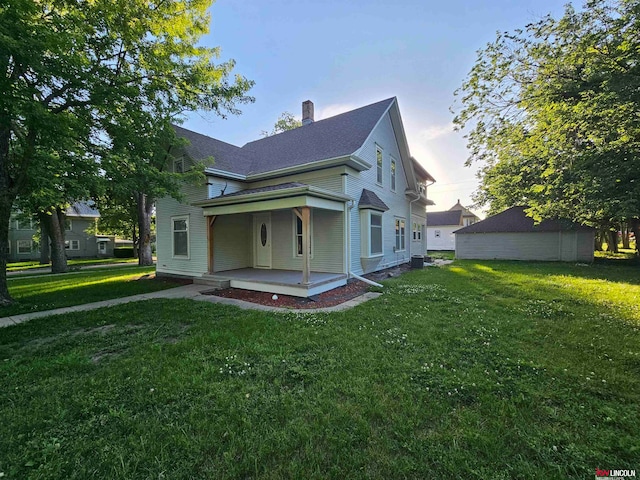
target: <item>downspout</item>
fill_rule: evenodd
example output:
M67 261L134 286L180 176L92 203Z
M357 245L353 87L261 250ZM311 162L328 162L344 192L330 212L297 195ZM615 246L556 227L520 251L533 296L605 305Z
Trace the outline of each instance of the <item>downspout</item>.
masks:
M349 272L349 275L354 278L370 285L378 287L383 288L383 285L380 284L353 273L354 272Z

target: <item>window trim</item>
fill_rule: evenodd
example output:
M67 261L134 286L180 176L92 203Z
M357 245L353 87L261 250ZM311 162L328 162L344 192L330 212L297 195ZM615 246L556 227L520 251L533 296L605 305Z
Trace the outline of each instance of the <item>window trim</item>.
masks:
M435 230L434 231L434 238L441 238L441 230L437 229Z
M299 219L297 215L292 210L292 217L293 245L293 258L303 258L303 254L298 252L297 245L298 247L298 236L302 236L302 233L298 234L297 229L297 222ZM313 209L310 212L310 227L311 243L310 247L311 253L310 259L314 259L314 247L313 234L314 236L313 227Z
M180 174L185 173L185 167L184 156L181 156L181 157L173 159L173 169L172 167L173 173L175 173ZM180 169L176 169L176 165L180 164Z
M384 181L383 170L384 172L384 155L382 147L376 144L375 146L376 154L376 184L382 186Z
M16 230L21 231L29 231L34 229L33 226L33 219L31 218L29 218L29 227L27 228L21 228L20 221L21 220L16 219Z
M71 219L67 218L65 218L65 231L72 231L73 227L73 224ZM68 229L67 227L68 224Z
M70 240L69 239L65 240L65 250L74 251L79 251L80 249L80 242L78 239L74 239ZM74 243L76 246L76 248L74 248Z
M375 211L368 211L369 215L368 222L369 226L368 233L369 246L367 254L371 258L384 256L384 226L383 213ZM374 215L380 217L380 225L374 227L380 230L380 236L381 240L380 245L380 252L372 252L372 230L374 226L371 220Z
M422 241L422 234L423 226L421 223L417 222L413 222L413 233L412 238L415 242Z
M174 216L170 217L171 225L171 246L172 258L177 259L186 260L190 260L190 242L189 215L183 215L179 216ZM175 235L176 231L174 227L175 227L175 221L181 221L184 220L186 225L185 233L186 231L187 245L187 255L175 255ZM179 230L178 232L183 232L183 230Z
M395 159L396 158L391 157L390 168L390 182L391 191L396 192L397 170L397 163Z
M16 254L19 255L26 255L30 254L34 252L33 245L33 240L23 239L18 239L16 242ZM29 246L29 250L27 251L21 251L21 244L28 244Z
M394 226L395 230L394 233L395 239L394 252L402 252L406 251L406 219L402 217L394 217Z

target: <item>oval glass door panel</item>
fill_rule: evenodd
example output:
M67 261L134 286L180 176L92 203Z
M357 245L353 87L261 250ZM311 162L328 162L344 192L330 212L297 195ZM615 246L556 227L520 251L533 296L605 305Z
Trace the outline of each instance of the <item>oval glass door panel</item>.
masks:
M262 223L260 233L261 243L263 247L266 246L267 240L267 228L265 223Z

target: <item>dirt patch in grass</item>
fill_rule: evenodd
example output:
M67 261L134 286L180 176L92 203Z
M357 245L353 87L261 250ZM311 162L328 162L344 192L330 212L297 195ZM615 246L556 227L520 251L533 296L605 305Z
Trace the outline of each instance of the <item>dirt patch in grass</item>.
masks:
M241 300L267 306L280 307L296 309L312 309L336 306L359 296L367 292L371 286L364 282L354 279L349 279L347 285L333 289L311 298L305 298L278 294L274 300L274 293L261 292L232 288L211 291L202 293L216 296ZM398 276L410 269L409 263L366 275L363 277L377 282L392 277Z

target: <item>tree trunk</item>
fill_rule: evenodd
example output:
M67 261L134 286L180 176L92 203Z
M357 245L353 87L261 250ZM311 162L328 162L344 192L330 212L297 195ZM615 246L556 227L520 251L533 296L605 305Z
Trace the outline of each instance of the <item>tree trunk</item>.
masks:
M629 223L624 223L621 225L622 241L622 248L627 249L631 248L630 247L629 235L630 231L629 227Z
M153 261L151 247L151 215L153 208L153 203L149 197L142 193L138 193L137 196L138 222L139 242L139 266L149 266L153 265Z
M138 244L137 227L135 223L137 222L137 218L136 221L133 226L132 233L133 251L133 258L137 258L139 257L138 252Z
M629 221L629 226L632 231L633 231L635 238L636 255L640 257L640 219L633 219Z
M618 244L617 231L615 230L609 230L607 233L607 251L615 253L618 253Z
M2 127L0 129L0 306L8 306L14 302L9 293L6 273L9 247L8 239L9 225L13 205L16 195L13 188L9 171L9 153L10 127L5 115L3 117Z
M52 273L64 273L68 271L65 244L65 217L64 212L59 208L49 210L44 216L46 225L51 241L51 269Z
M50 240L45 217L46 215L39 211L38 215L40 228L40 264L47 265L50 263Z
M595 235L594 236L594 247L595 251L602 251L602 237L599 231L596 231Z
M11 197L10 193L5 190L0 192L0 306L8 306L14 302L8 291L7 273L6 269L7 265L9 246L8 241L9 225L14 198Z

